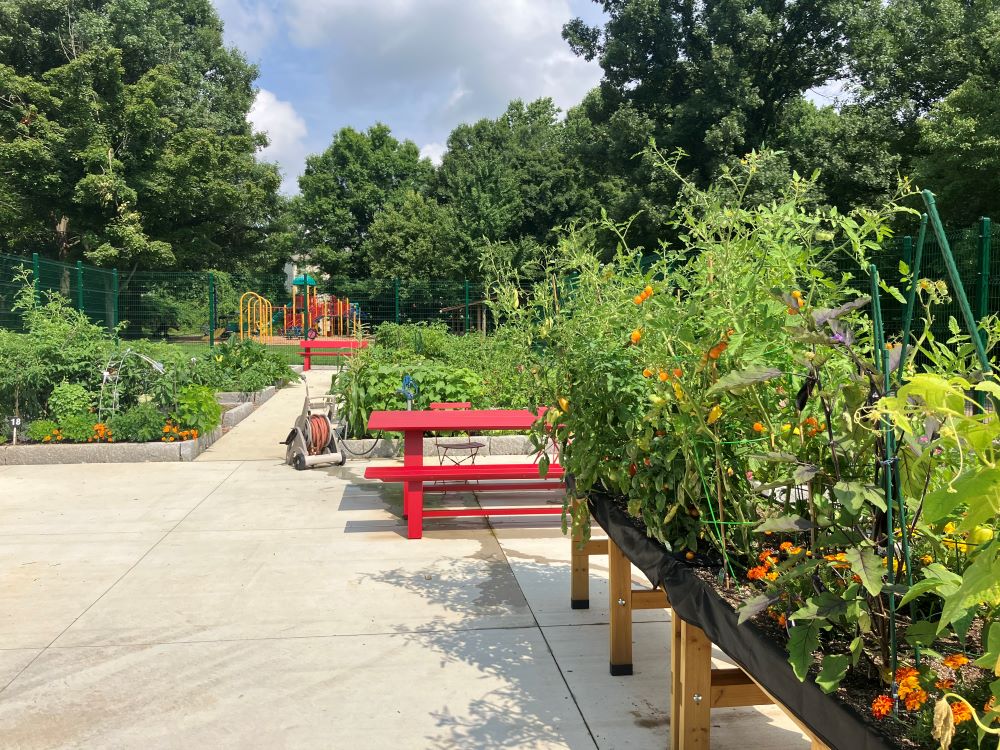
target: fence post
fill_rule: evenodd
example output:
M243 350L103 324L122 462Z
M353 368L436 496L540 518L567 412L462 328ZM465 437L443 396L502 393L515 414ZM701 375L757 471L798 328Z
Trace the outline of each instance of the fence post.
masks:
M210 348L214 348L214 332L216 325L216 300L214 276L213 272L208 272L209 312L208 321L209 331L208 335Z
M112 273L113 295L113 305L111 327L115 331L120 319L119 296L119 274L118 269L113 269Z
M464 307L465 327L465 333L468 334L470 329L470 287L468 279L465 279L464 286L465 303Z
M39 254L37 252L32 253L33 275L33 281L35 300L36 304L40 303L41 300L40 295L40 261Z
M396 325L400 323L400 281L397 276L394 280L394 301L395 321Z
M78 309L80 312L84 312L84 271L82 261L78 261L76 262L78 301Z

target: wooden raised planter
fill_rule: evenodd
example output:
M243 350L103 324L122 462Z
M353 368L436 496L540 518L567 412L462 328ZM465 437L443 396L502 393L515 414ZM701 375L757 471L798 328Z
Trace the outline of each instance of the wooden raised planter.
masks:
M582 547L574 540L572 605L579 609L587 599L584 581L588 573L588 560L606 545L609 553L611 628L611 674L631 674L631 609L669 606L672 610L671 681L671 729L673 750L707 750L710 744L711 708L775 703L812 741L812 750L892 750L852 709L821 691L813 682L800 682L793 673L783 647L748 623L739 626L737 614L706 582L633 523L611 497L592 492L589 503L592 518L607 534L608 542L594 540ZM632 591L631 563L640 568L653 585L654 591ZM717 645L738 667L734 669L711 669L712 644Z

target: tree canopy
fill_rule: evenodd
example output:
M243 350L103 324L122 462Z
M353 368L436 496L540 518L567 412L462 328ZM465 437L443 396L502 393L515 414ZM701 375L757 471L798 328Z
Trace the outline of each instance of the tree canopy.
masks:
M191 268L259 261L266 252L269 224L279 208L277 169L255 159L266 138L253 132L246 118L254 98L257 70L237 51L223 46L221 23L208 0L88 0L0 0L0 209L6 219L0 229L0 248L15 252L37 251L64 260L83 258L106 266Z

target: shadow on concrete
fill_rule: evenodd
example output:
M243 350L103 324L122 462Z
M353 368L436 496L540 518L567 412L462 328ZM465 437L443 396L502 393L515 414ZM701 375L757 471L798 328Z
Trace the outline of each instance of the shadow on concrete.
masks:
M497 637L469 640L468 629L461 620L435 623L422 632L402 634L421 648L431 648L440 653L443 668L450 663L466 663L504 684L482 697L473 699L456 714L447 704L433 714L440 732L424 739L429 747L527 748L553 744L574 747L594 747L578 710L537 627L520 625L495 629ZM452 614L465 615L470 624L486 610L528 610L528 604L503 553L493 543L482 539L479 551L453 562L446 575L431 577L406 568L384 571L372 579L421 595L431 602L447 607ZM565 564L539 564L533 574L550 577L553 586L568 579L569 567ZM469 579L477 580L474 595L470 595Z

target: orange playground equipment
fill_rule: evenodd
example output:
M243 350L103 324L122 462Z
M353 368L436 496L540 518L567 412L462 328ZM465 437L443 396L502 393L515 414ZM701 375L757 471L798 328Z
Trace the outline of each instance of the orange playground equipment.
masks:
M354 336L360 325L360 315L357 305L352 305L347 297L342 299L331 295L319 295L315 279L308 275L300 275L293 280L291 305L279 308L274 318L281 314L283 332L286 338L312 338L334 336Z

